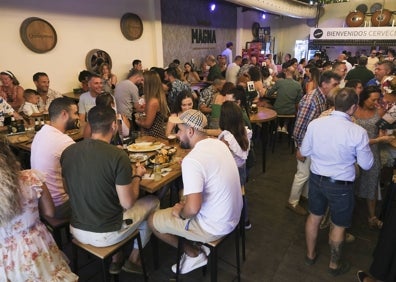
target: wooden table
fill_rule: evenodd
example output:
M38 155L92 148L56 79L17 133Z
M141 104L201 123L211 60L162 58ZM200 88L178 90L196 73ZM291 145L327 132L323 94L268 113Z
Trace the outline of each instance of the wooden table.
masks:
M261 130L262 152L262 169L263 173L265 172L266 168L266 149L268 141L269 126L269 122L275 119L276 119L277 115L276 111L273 110L268 108L262 107L258 107L258 111L256 114L252 114L250 115L250 119L251 123L260 124L261 126Z
M15 148L24 150L30 152L31 150L31 146L34 136L30 138L26 132L23 133L12 135L4 134L6 138L10 145L11 146ZM81 129L75 129L67 131L65 132L75 141L79 141L83 139L83 128L79 128ZM20 140L27 140L22 142Z
M79 93L70 92L62 94L62 96L67 97L72 99L76 102L78 103L81 95L83 93Z
M176 154L172 157L172 161L170 165L166 164L165 166L173 169L167 174L160 179L156 181L152 179L142 179L140 186L141 189L146 191L149 193L153 193L159 190L166 185L170 183L182 175L181 166L181 160L187 155L190 150L188 149L180 149L180 143L176 142L175 144L170 145L177 148ZM137 142L148 141L150 142L157 141L169 146L168 140L165 140L148 136L138 139ZM147 168L147 173L151 173L152 169ZM149 152L146 154L154 154Z
M211 83L204 81L199 81L201 82L193 83L189 87L193 90L198 92L199 93L200 93L202 89L206 88L211 85Z

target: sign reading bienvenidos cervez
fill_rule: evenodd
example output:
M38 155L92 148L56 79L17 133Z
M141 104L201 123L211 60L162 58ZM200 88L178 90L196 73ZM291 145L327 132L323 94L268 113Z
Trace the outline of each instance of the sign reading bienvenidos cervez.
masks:
M311 28L310 35L310 39L331 40L385 40L396 40L396 27L388 26L390 27L362 27L334 28Z
M27 48L34 52L39 53L43 53L47 52L51 50L56 46L57 40L57 35L55 30L52 25L48 22L40 18L35 17L31 17L24 20L21 25L20 30L20 34L22 41Z

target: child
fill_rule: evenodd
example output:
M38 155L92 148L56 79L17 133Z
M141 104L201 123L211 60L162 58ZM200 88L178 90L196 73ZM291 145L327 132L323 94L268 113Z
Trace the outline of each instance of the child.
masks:
M37 106L39 99L39 97L38 92L32 89L26 89L23 94L25 101L20 110L20 112L23 112L26 116L31 117L35 117L42 116L44 112L40 112Z

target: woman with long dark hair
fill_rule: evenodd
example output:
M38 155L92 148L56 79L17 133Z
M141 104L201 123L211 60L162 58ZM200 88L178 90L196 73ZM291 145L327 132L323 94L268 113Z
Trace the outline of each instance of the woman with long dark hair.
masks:
M195 83L200 82L200 78L197 72L193 70L193 69L192 65L188 62L187 61L184 65L185 73L184 71L184 76L186 80L189 84L191 84Z
M395 139L394 137L385 135L385 133L380 131L376 125L377 121L380 119L380 115L378 111L381 92L380 88L373 86L369 86L363 90L359 97L359 104L357 109L354 114L357 124L363 127L368 132L370 148L374 157L374 165L368 170L361 170L358 178L357 179L357 193L358 197L366 199L368 210L368 223L370 228L382 228L382 222L375 216L377 198L377 194L380 177L381 163L379 149L379 143L388 143Z
M244 190L246 182L246 160L248 156L250 145L250 139L252 135L252 131L245 127L242 114L242 110L235 102L229 101L225 101L221 107L219 126L222 131L218 137L218 139L222 141L229 147L238 168L240 179L241 189ZM244 197L245 221L245 229L250 229L251 225L248 218L246 197Z
M174 116L178 116L182 113L190 109L194 109L194 98L191 92L187 90L183 90L176 98L175 104L169 117ZM172 133L176 126L177 125L171 122L169 120L166 127L166 136L167 136Z

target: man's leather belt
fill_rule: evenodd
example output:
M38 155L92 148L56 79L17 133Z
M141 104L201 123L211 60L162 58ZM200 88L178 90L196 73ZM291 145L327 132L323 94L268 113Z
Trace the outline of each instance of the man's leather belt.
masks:
M322 181L326 181L334 184L345 185L350 185L354 183L355 182L347 181L337 180L327 176L317 175L320 179Z

